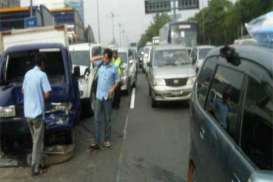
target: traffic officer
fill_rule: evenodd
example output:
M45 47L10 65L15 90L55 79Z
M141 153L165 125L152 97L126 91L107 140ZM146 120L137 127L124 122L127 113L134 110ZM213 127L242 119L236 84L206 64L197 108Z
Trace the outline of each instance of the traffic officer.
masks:
M112 62L114 66L116 66L118 73L119 77L121 78L123 74L123 68L122 70L123 60L118 56L118 52L119 51L115 50L113 52L113 62ZM115 91L115 93L113 103L113 108L115 109L119 109L120 105L121 91L122 82L120 81Z

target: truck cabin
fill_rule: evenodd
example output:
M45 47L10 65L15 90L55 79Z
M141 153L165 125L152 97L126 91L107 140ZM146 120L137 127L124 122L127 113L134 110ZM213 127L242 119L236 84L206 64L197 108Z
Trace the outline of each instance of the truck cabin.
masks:
M52 88L49 100L46 102L45 115L44 120L46 124L45 139L45 148L60 145L73 145L73 136L72 131L79 115L78 111L80 106L79 96L77 82L73 80L71 70L72 66L69 57L68 50L61 45L57 44L37 44L35 45L25 45L9 48L3 55L0 70L0 130L1 146L2 150L6 155L19 161L25 161L17 158L27 155L31 150L32 145L30 133L24 117L23 106L23 102L22 83L26 72L34 67L35 63L33 59L33 55L38 52L45 56L45 70Z

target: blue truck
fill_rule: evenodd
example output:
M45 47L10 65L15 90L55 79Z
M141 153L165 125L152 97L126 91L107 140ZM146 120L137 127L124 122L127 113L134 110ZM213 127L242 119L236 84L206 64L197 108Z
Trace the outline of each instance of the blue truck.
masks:
M52 89L50 97L46 103L45 120L46 125L45 138L45 153L48 157L57 155L61 158L58 162L69 159L72 155L75 147L74 138L74 128L79 119L80 111L80 97L78 85L76 78L72 74L72 65L68 49L63 44L51 43L34 43L36 44L20 45L9 47L3 52L0 65L0 153L0 166L17 166L23 164L27 164L27 159L32 149L32 145L31 136L24 116L23 107L23 102L22 83L26 72L34 66L33 55L39 52L46 58L45 62L46 66L45 71L48 76Z

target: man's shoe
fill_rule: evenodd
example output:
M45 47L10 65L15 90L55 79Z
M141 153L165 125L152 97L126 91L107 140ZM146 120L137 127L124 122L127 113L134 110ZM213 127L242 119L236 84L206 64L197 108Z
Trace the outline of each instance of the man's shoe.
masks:
M110 142L111 141L105 141L104 143L104 147L109 148L112 146Z
M91 144L89 147L89 149L98 150L100 150L100 146L97 144Z

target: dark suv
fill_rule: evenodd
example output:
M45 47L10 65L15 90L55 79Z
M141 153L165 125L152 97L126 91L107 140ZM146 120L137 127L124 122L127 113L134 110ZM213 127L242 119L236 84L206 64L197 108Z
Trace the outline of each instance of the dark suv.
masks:
M273 181L273 93L273 50L256 46L227 47L215 48L207 57L200 71L193 90L191 102L191 147L188 174L188 181L223 182L246 182L261 181L266 182Z

